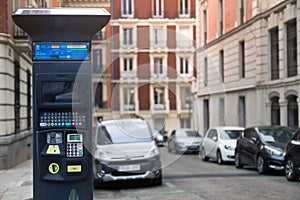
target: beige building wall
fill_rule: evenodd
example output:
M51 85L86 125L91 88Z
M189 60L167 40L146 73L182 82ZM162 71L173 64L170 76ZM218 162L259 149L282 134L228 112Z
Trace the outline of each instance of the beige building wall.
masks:
M198 129L204 133L205 127L204 100L209 101L209 127L224 125L231 125L236 126L240 125L239 104L239 97L245 96L245 126L260 125L271 125L271 98L275 95L279 97L280 111L280 125L288 125L287 106L287 97L291 94L297 96L298 106L299 102L300 60L300 50L299 46L300 36L300 28L299 24L300 8L300 1L292 1L288 2L278 1L274 5L274 1L253 1L253 11L258 8L260 15L256 15L252 19L223 36L200 48L197 55L198 70L199 72L197 84L197 92L198 98L196 104L198 114L194 115L195 119L198 123ZM286 54L287 50L286 37L286 22L296 18L297 20L297 37L298 49L297 53L298 61L298 75L291 77L287 77L287 65ZM271 51L269 30L278 25L279 57L279 63L280 77L276 80L271 80L271 64L270 53ZM240 60L239 43L244 40L245 54L245 76L243 79L240 74ZM220 52L222 49L224 53L224 82L221 81L220 74ZM224 98L224 109L220 108L220 98ZM205 68L204 59L207 58L207 71ZM221 113L222 109L225 113L223 118Z
M9 168L17 164L30 158L31 156L31 127L28 127L27 104L28 84L31 86L31 81L28 83L28 71L31 75L31 58L20 50L17 46L16 41L11 38L11 36L4 34L0 34L0 169L4 169ZM20 123L19 128L16 133L15 122L15 62L18 62L20 66L19 73L20 71ZM29 118L31 122L31 116Z

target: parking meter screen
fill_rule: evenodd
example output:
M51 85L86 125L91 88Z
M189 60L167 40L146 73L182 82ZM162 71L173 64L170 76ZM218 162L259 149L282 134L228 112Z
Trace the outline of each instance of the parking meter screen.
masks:
M42 102L45 103L57 103L61 102L68 103L79 101L78 92L78 88L79 84L74 84L74 81L45 81L43 82L42 83Z
M86 43L76 43L72 42L70 43L33 43L33 60L84 60L89 59L89 43L85 42Z

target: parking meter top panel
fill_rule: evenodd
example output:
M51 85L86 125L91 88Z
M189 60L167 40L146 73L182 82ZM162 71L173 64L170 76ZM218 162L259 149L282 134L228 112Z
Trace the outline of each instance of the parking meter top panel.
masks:
M95 33L103 28L108 22L110 18L110 13L106 9L102 8L20 8L11 15L15 23L28 33L34 42L41 41L91 41L92 37Z

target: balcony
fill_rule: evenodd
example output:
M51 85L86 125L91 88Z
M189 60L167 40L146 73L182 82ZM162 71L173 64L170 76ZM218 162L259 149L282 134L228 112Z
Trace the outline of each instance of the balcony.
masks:
M13 38L17 40L29 40L29 37L27 33L17 26L15 25L13 29Z
M104 31L99 31L93 36L92 40L98 41L101 40L105 40L106 38L106 32Z
M156 103L152 102L151 105L152 105L150 110L152 115L157 114L168 114L170 110L170 103L171 102L167 101L163 103Z

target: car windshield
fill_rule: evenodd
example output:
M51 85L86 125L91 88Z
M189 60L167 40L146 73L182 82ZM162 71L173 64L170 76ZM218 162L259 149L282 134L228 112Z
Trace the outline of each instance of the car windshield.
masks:
M98 138L97 143L100 145L112 144L131 143L148 142L152 141L152 136L149 127L143 123L133 123L135 124L130 123L126 124L127 123L119 123L121 124L115 123L117 124L113 124L105 126L100 126L98 129Z
M193 130L179 130L177 134L177 137L201 137L199 133L197 131Z
M282 143L286 143L291 140L296 130L291 128L286 128L270 129L266 128L264 129L260 129L260 132L262 137L265 142L272 143L277 142Z
M243 130L223 130L221 133L220 138L224 140L228 140L237 139L242 134Z

